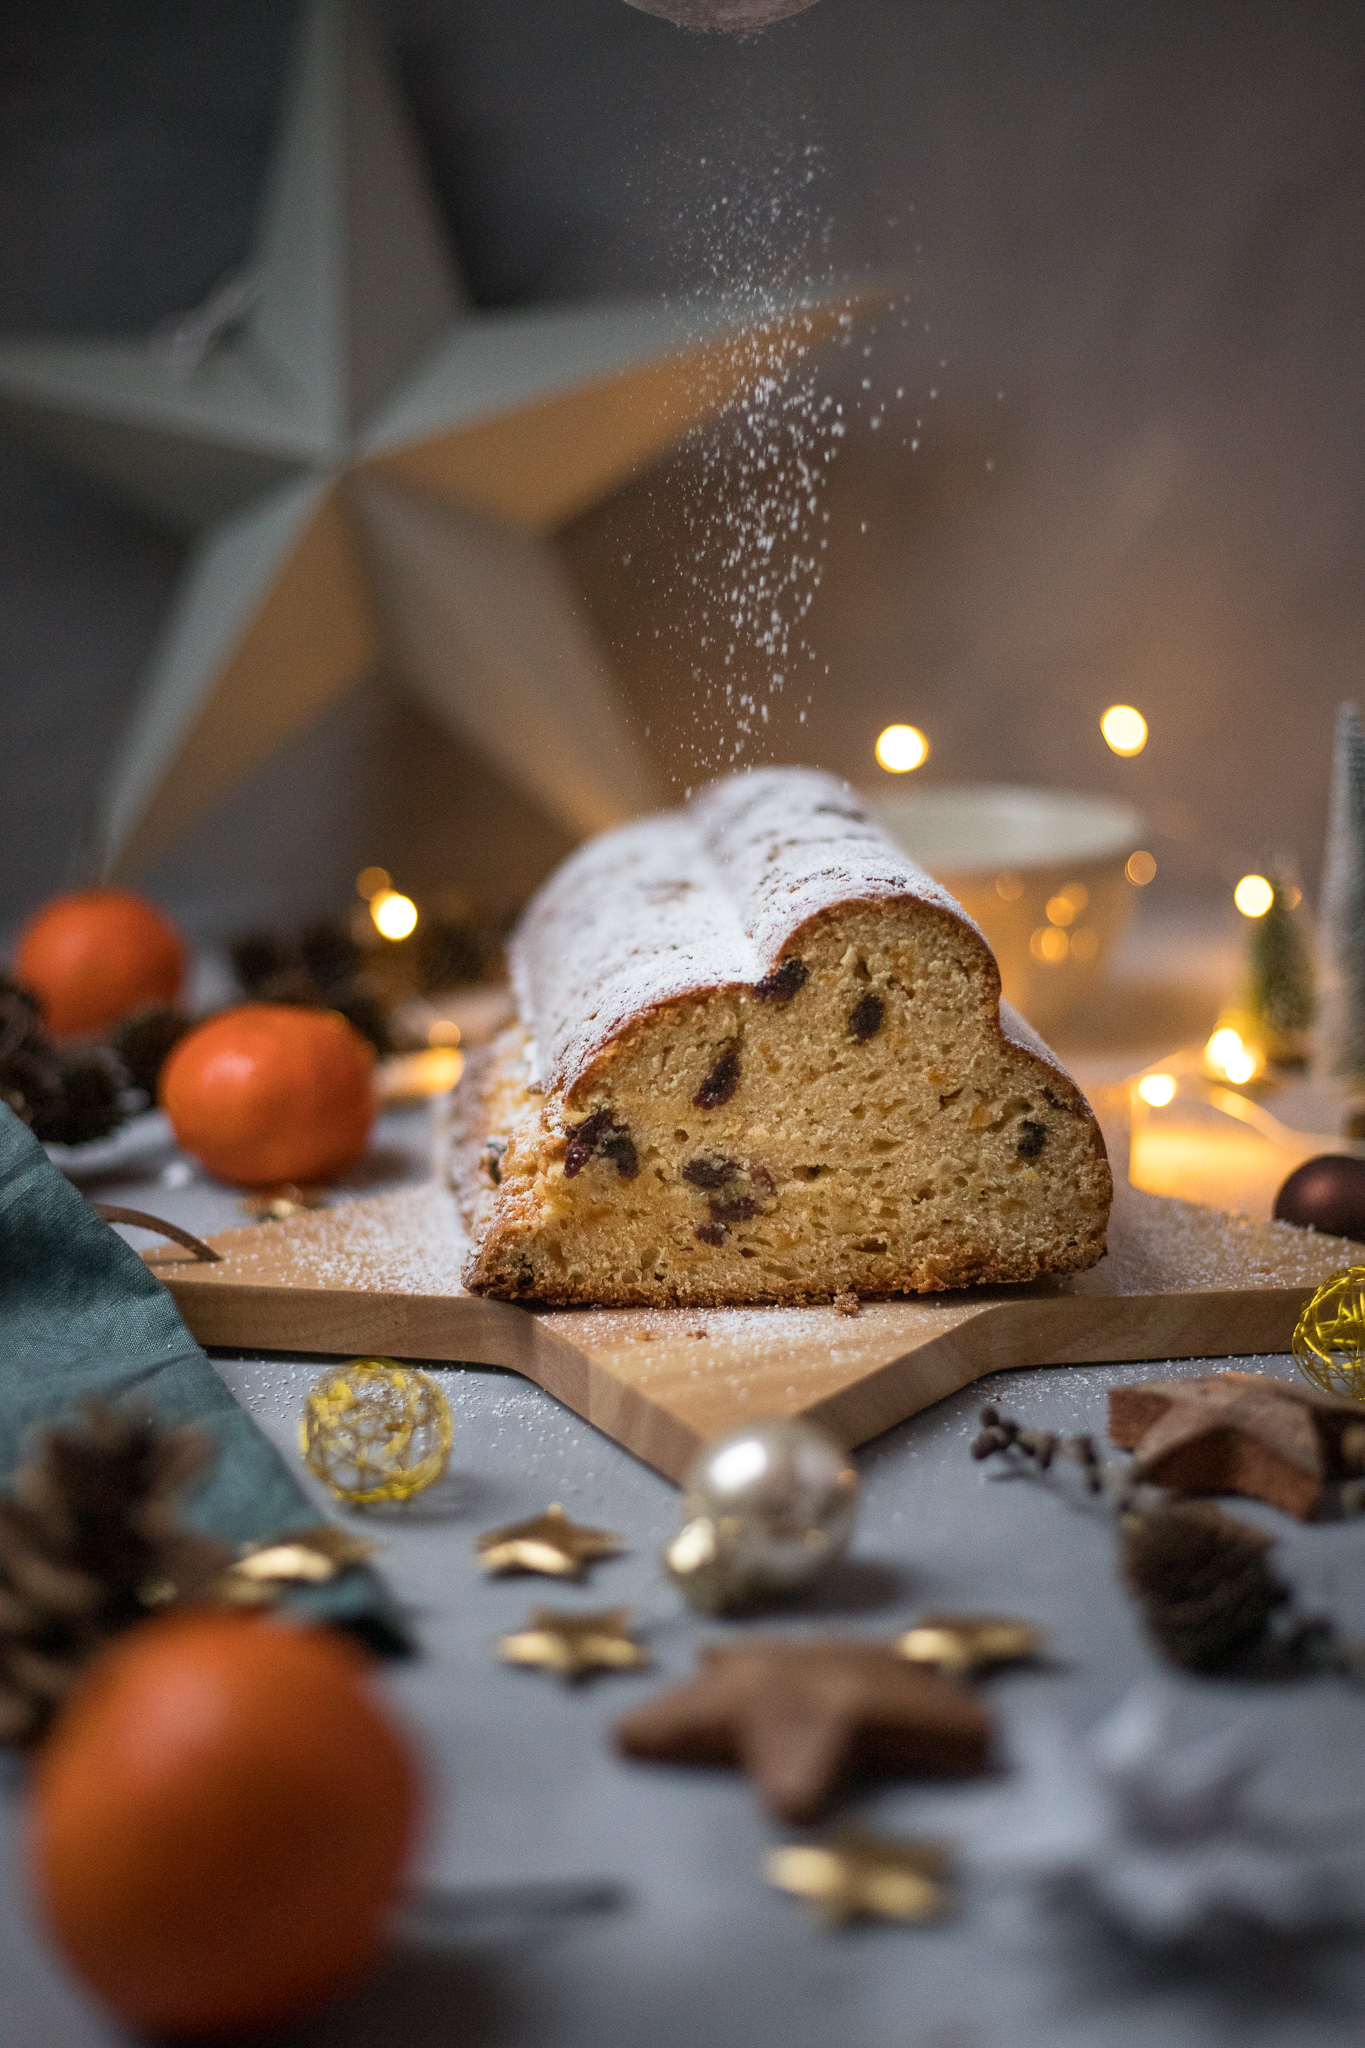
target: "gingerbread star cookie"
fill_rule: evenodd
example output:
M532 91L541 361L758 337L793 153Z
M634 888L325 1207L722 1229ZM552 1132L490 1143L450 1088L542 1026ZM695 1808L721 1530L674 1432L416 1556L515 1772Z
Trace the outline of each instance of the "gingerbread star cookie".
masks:
M1110 1390L1109 1432L1116 1445L1134 1452L1134 1478L1192 1494L1239 1494L1269 1503L1304 1521L1318 1511L1328 1482L1365 1471L1365 1412L1359 1404L1295 1384L1237 1370L1195 1379L1147 1382Z
M796 1825L817 1820L832 1806L846 1782L859 1775L971 1775L986 1766L992 1731L988 1715L971 1695L905 1660L891 1645L853 1640L770 1641L704 1649L698 1676L624 1716L613 1730L618 1747L630 1756L654 1761L736 1767L748 1772L773 1816Z

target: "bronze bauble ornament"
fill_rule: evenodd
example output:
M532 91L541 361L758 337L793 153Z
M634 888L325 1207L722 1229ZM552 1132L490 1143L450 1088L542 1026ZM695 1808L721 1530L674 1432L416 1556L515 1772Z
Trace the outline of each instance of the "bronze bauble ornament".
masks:
M808 1588L844 1552L854 1528L859 1480L849 1456L831 1436L811 1423L792 1419L768 1419L727 1434L705 1448L687 1475L683 1527L663 1552L665 1567L693 1607L705 1613L741 1613Z
M1306 1161L1291 1173L1277 1193L1273 1211L1275 1219L1359 1242L1365 1240L1365 1160L1344 1154L1323 1154Z

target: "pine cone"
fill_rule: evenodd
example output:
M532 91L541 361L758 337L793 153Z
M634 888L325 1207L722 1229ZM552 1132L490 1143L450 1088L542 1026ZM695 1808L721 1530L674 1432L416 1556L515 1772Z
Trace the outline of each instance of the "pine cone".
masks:
M266 931L243 934L229 942L228 953L237 980L248 997L259 999L263 985L273 977L288 968L291 963L288 943L278 934Z
M341 990L334 993L328 1006L336 1010L373 1046L380 1058L394 1051L394 1040L389 1029L387 1009L382 999L375 991L368 977L361 976Z
M191 1427L162 1428L145 1415L116 1411L92 1401L83 1425L49 1430L36 1460L16 1474L9 1500L0 1501L0 1742L28 1745L40 1738L88 1663L103 1645L149 1611L200 1596L233 1560L229 1548L178 1525L177 1498L213 1458L212 1440Z
M298 957L324 996L346 989L364 969L364 953L345 926L338 922L328 920L318 922L302 930L295 941Z
M1122 1573L1142 1607L1150 1633L1173 1663L1194 1671L1217 1671L1235 1663L1262 1642L1274 1612L1289 1599L1289 1592L1269 1568L1266 1555L1274 1540L1209 1503L1168 1503L1148 1513L1125 1515L1120 1553Z
M437 993L480 980L487 973L487 950L476 927L471 922L439 917L424 919L416 935L416 951L419 988L425 994Z
M61 1115L63 1106L62 1085L57 1055L50 1049L36 1049L23 1044L0 1056L0 1099L30 1127L47 1124Z
M50 1042L37 1001L30 993L0 973L0 1062L19 1051L38 1053L50 1049Z
M342 925L323 922L295 934L263 932L242 935L228 949L238 981L253 1000L336 1010L370 1041L381 1056L393 1050L384 992L364 967L364 954Z
M192 1027L192 1020L171 1004L154 1004L126 1016L115 1026L111 1036L112 1048L125 1069L130 1085L143 1090L155 1103L160 1072L171 1050Z
M29 1126L60 1111L61 1087L56 1050L44 1026L39 1006L30 993L0 974L0 1099Z
M80 1145L106 1136L124 1120L121 1093L122 1074L112 1055L100 1046L60 1052L55 1059L56 1096L35 1110L28 1119L35 1136L45 1143Z
M243 934L229 944L229 954L237 977L244 990L255 999L309 1002L325 1006L329 996L350 984L363 968L365 955L345 927L333 921L321 921L296 932L258 932ZM278 992L287 987L298 992L288 995Z

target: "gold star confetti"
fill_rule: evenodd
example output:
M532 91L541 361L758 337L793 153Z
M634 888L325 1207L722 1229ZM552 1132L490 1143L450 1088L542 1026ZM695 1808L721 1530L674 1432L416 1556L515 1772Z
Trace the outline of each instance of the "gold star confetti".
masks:
M380 1546L358 1538L328 1523L286 1533L267 1542L245 1546L240 1557L221 1574L213 1589L215 1596L237 1605L266 1604L280 1597L292 1586L327 1583L373 1556Z
M546 1669L571 1682L598 1671L626 1671L649 1666L649 1652L627 1631L628 1606L583 1613L536 1607L522 1632L500 1637L497 1650L505 1662Z
M861 1917L876 1917L914 1923L938 1917L950 1907L952 1895L947 1881L948 1851L942 1842L893 1840L848 1830L819 1845L788 1845L771 1850L764 1863L768 1883L803 1900L824 1925L835 1927Z
M622 1538L613 1532L579 1525L570 1520L559 1503L552 1503L542 1515L486 1533L477 1539L476 1554L480 1565L489 1573L537 1573L554 1577L582 1578L586 1564L618 1553L626 1547Z
M254 1189L241 1197L239 1207L257 1222L288 1220L301 1212L320 1208L326 1201L326 1188L305 1186L287 1182Z
M984 1616L927 1615L897 1640L896 1648L902 1657L915 1664L931 1666L947 1676L965 1678L996 1666L1026 1661L1038 1655L1043 1643L1043 1632L1033 1624L1008 1617Z

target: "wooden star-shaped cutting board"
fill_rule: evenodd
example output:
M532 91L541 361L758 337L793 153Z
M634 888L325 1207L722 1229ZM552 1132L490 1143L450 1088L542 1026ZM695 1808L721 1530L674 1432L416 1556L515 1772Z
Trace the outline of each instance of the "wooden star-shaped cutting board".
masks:
M860 1775L969 1775L985 1768L991 1741L991 1721L977 1700L929 1671L912 1665L888 1645L850 1640L791 1642L771 1639L735 1647L707 1647L697 1677L624 1716L613 1730L618 1747L630 1756L651 1761L739 1767L753 1778L767 1807L777 1819L800 1825L823 1817L848 1781Z
M1304 1521L1319 1510L1328 1482L1365 1471L1365 1411L1360 1404L1296 1384L1239 1370L1199 1378L1151 1382L1112 1389L1109 1396L1109 1432L1116 1445L1133 1452L1135 1478L1193 1494L1239 1494L1269 1503Z
M992 1371L1017 1367L1220 1357L1287 1350L1304 1303L1318 1285L1355 1255L1349 1243L1278 1223L1256 1223L1132 1189L1119 1178L1105 1259L1088 1273L1024 1285L864 1303L856 1317L829 1306L718 1310L539 1310L468 1294L459 1281L468 1248L454 1196L436 1181L213 1237L213 1263L173 1244L146 1253L200 1343L238 1351L301 1352L489 1364L523 1374L654 1468L681 1482L705 1443L761 1414L810 1418L852 1447Z
M581 1578L588 1563L620 1553L625 1547L623 1539L613 1532L573 1523L559 1503L552 1503L542 1515L480 1535L475 1548L479 1564L490 1574L525 1572L557 1577Z

